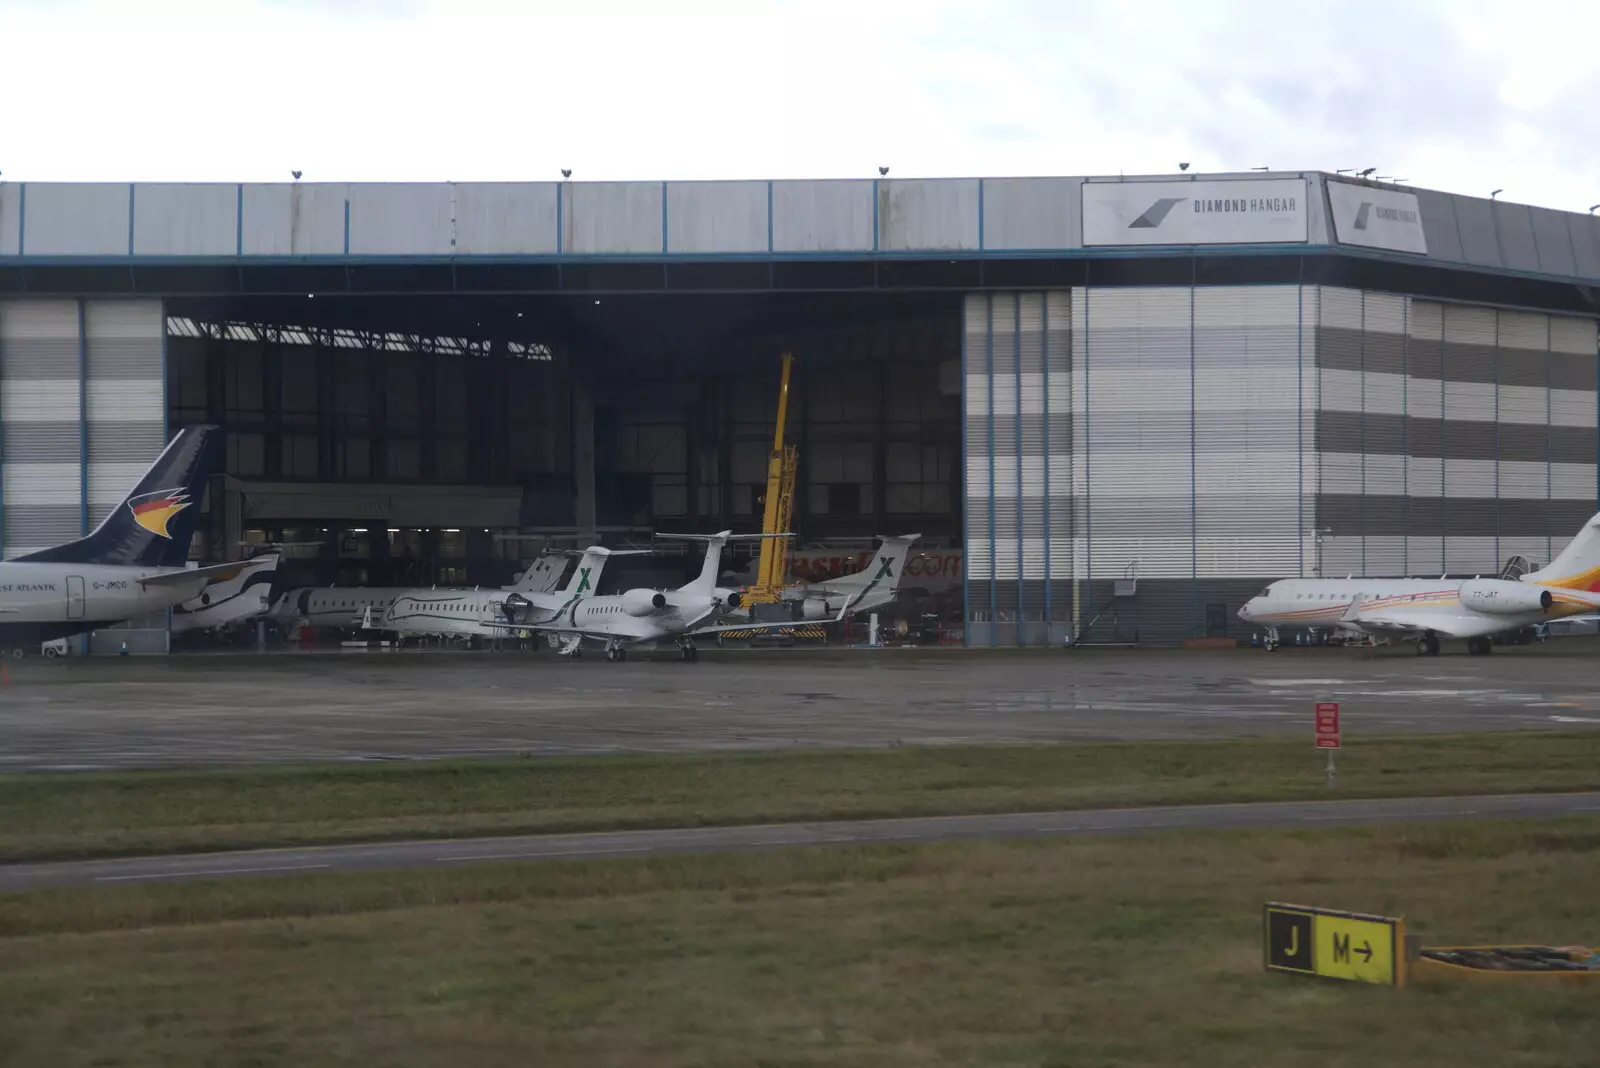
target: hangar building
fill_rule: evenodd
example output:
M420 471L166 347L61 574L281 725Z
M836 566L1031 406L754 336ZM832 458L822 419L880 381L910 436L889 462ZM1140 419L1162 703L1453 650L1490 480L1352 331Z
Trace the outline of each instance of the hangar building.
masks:
M496 583L508 580L529 532L616 541L662 529L757 529L781 351L796 354L790 433L801 454L795 525L804 559L848 559L880 533L924 533L906 614L938 614L969 645L1168 641L1243 634L1235 610L1265 582L1285 575L1495 573L1512 554L1548 561L1596 508L1600 218L1312 172L1139 177L495 184L0 184L0 539L6 556L78 535L97 521L178 426L211 421L227 429L226 469L209 491L196 559L233 559L244 542L288 542L293 583ZM133 627L135 644L164 649L160 620Z

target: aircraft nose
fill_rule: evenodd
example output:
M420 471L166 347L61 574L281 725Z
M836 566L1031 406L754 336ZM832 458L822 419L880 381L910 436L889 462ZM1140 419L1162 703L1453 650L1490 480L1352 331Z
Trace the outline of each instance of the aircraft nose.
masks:
M1252 618L1253 612L1252 606L1253 600L1243 605L1239 610L1237 614L1240 619L1248 621Z

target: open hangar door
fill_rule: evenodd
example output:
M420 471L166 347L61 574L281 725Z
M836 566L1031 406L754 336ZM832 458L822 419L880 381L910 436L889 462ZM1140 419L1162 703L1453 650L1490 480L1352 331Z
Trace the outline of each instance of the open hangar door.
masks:
M289 584L506 583L544 535L560 543L646 544L653 531L759 530L777 399L780 354L794 353L787 441L799 449L794 578L816 578L858 565L878 534L921 532L923 555L910 570L907 615L960 616L960 298L952 294L606 294L580 296L436 295L173 301L169 313L169 406L172 425L214 420L227 430L227 463L200 556L225 560L249 540L299 543L285 551ZM617 560L602 585L679 581L694 561L669 549L664 555ZM741 546L724 565L730 581L752 578L753 559Z

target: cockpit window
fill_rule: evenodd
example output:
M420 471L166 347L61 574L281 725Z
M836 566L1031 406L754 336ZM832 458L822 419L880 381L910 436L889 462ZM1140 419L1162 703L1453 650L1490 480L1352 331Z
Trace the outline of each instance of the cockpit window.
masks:
M1271 596L1272 592L1272 587L1269 586L1261 591L1257 596L1265 598Z

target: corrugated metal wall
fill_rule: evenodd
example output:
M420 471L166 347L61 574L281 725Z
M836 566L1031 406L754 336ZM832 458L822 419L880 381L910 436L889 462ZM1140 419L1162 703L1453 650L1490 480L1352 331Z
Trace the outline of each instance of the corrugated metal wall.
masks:
M1318 291L1317 374L1322 412L1317 433L1322 466L1316 507L1322 531L1320 567L1326 575L1494 574L1512 554L1546 562L1565 545L1596 508L1596 326L1593 320L1402 298L1394 295L1325 288Z
M76 538L93 527L116 505L161 450L166 440L164 357L165 326L161 302L150 300L0 300L0 552L6 558ZM132 652L166 651L165 615L98 636L95 644L114 651L126 639Z
M966 301L964 355L968 644L1037 644L1064 640L1155 642L1247 632L1235 613L1266 581L1293 575L1495 573L1511 554L1549 561L1596 508L1596 325L1593 320L1453 305L1337 287L1265 286L1080 288L1043 294L973 294ZM1116 598L1115 581L1138 578L1134 596Z
M1071 631L1074 577L1072 331L1071 294L1065 290L1039 293L975 295L966 300L964 345L968 618L970 644L1045 644L1059 642Z

